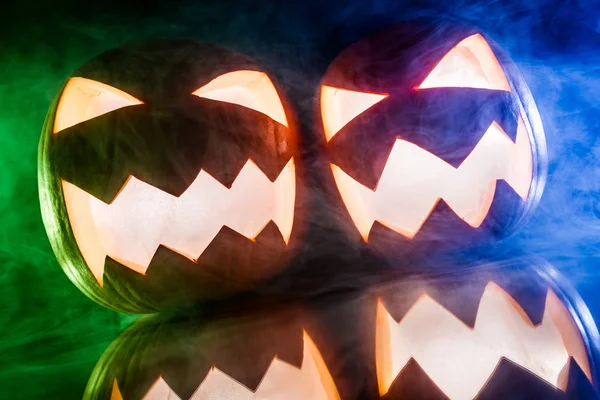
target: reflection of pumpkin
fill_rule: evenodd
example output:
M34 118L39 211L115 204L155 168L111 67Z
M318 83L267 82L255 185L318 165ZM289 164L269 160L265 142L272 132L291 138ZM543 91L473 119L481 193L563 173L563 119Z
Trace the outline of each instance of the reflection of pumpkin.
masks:
M339 399L337 390L318 350L299 322L295 310L289 309L282 312L270 310L268 314L253 314L243 317L208 321L200 320L140 321L117 339L98 363L88 384L84 398L117 400L140 399L209 399L248 400L252 399L277 400L330 400Z
M261 310L236 310L242 316L142 320L123 334L104 354L92 374L84 397L90 399L288 399L402 399L421 400L520 399L567 400L596 399L598 332L585 306L552 268L542 261L525 258L511 263L481 262L474 264L451 265L439 260L450 273L398 279L392 275L383 277L386 282L360 291L321 297L301 306L265 307ZM430 265L424 263L422 270L430 271ZM210 309L220 316L219 306Z
M40 143L40 193L45 226L59 261L69 277L84 293L104 305L128 312L150 311L181 304L196 299L217 298L246 289L274 275L285 265L283 259L292 232L296 188L294 160L295 142L288 115L273 83L257 63L245 57L215 46L184 40L167 40L126 46L103 54L82 66L67 83L50 112Z
M379 389L383 399L443 399L447 400L494 399L576 399L597 398L591 382L597 383L597 359L598 332L582 300L562 283L557 272L544 263L536 260L524 259L511 263L485 263L461 267L459 272L409 279L377 289L376 360Z
M404 247L437 249L440 244L464 246L478 239L502 236L512 232L538 202L545 177L545 140L540 118L531 94L516 68L499 48L475 30L443 21L429 22L402 23L365 39L344 50L330 65L322 81L320 100L320 109L334 177L343 201L356 228L365 240L376 245L391 241L394 251Z

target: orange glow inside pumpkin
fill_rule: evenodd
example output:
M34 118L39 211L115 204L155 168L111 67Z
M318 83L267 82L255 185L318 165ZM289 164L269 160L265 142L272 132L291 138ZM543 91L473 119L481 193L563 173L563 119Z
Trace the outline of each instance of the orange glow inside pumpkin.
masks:
M456 214L473 228L479 227L486 217L493 201L497 180L505 180L523 200L527 199L533 176L533 164L529 136L521 116L518 121L518 129L515 144L511 140L497 123L492 123L480 141L459 167L455 168L438 157L407 141L397 139L375 190L371 190L357 182L335 164L331 166L338 189L354 223L366 242L370 231L375 220L407 238L414 238L438 202L443 199ZM511 91L510 87L500 64L484 38L479 33L466 38L447 53L417 89L440 87L465 87ZM376 103L385 99L388 95L355 92L323 85L321 95L321 108L325 136L328 141L346 124Z
M62 181L63 195L73 234L84 259L98 282L102 284L105 259L108 256L135 271L144 274L160 244L195 262L224 225L253 240L271 220L277 225L286 243L290 238L294 215L295 193L295 165L293 157L273 183L250 159L244 166L231 187L227 188L203 170L181 196L175 197L131 176L111 203L107 204L68 182ZM237 71L217 78L193 93L211 99L256 108L287 126L282 104L272 83L264 73L253 71ZM130 96L118 90L96 82L74 77L63 93L59 106L62 110L88 110L77 115L88 119L115 109L121 104ZM88 87L104 89L93 96L84 96L79 88L82 81ZM54 122L64 130L66 122ZM68 123L82 122L71 118ZM92 104L84 107L82 101ZM57 118L64 114L58 113Z
M236 104L258 111L268 116L272 119L287 127L288 124L283 106L275 88L268 76L263 72L247 70L243 70L227 73L216 78L201 88L191 93L199 97Z
M348 123L356 117L374 105L388 97L386 94L375 94L352 91L323 85L321 89L321 106L325 137L328 142Z
M128 106L143 104L141 101L126 93L118 89L100 82L84 78L74 77L69 80L64 88L62 96L57 107L54 125L53 133L56 134L65 129L107 113Z
M573 358L591 381L591 372L586 350L576 325L566 308L552 290L548 290L545 312L542 323L535 327L517 302L498 286L490 281L481 299L474 327L469 327L425 293L416 302L398 323L391 317L380 300L378 306L376 328L376 366L380 394L384 395L410 359L414 359L440 389L452 400L470 400L475 398L493 374L501 358L505 358L530 371L554 386L565 391L568 378L569 357Z
M110 400L123 400L122 394L121 393L116 379L113 380L113 385L112 387Z

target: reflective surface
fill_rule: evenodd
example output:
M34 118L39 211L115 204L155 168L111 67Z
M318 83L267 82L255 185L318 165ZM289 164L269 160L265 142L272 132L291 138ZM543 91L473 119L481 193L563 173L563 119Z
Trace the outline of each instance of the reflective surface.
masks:
M134 324L110 346L97 364L86 389L85 399L299 399L413 399L430 398L416 382L427 378L427 389L440 392L434 399L455 400L520 398L595 399L594 386L598 376L595 353L598 330L586 318L588 311L563 278L548 264L536 258L524 258L516 262L482 260L476 263L462 262L455 258L452 262L461 266L461 271L437 276L425 274L402 279L397 273L381 278L385 283L368 285L362 290L335 296L321 296L308 302L274 305L267 299L253 307L213 308L212 316L193 314L176 317L151 317ZM503 369L508 369L514 377L507 377Z
M94 367L103 352L137 317L116 313L95 304L78 291L59 268L41 222L36 182L39 133L52 98L70 74L83 62L126 41L157 37L191 37L225 45L260 59L285 82L285 90L304 117L313 119L314 98L323 72L331 60L346 46L401 19L427 14L456 16L474 22L504 47L519 66L535 96L549 134L550 180L532 221L502 244L507 259L514 257L515 249L527 249L544 256L576 286L595 318L600 318L598 259L598 175L600 159L597 155L599 73L595 68L600 62L596 4L588 1L570 4L551 0L535 2L510 1L469 4L452 1L416 2L360 2L334 1L266 2L246 1L222 2L178 2L148 1L143 6L108 0L80 7L73 2L56 1L33 4L11 1L3 4L4 20L0 27L2 50L0 57L0 137L2 225L0 229L0 293L3 299L0 316L0 399L80 399ZM318 164L322 135L305 133L305 157L317 171L310 184L311 240L307 247L316 259L327 253L317 245L328 237L337 257L324 257L315 263L317 271L309 278L296 278L293 282L313 294L315 282L333 291L355 286L349 283L358 268L348 261L356 253L335 227L344 220L340 211L321 195L336 183L326 178L328 166ZM345 350L347 369L353 369L362 354ZM330 335L338 338L352 330L344 325ZM292 287L291 279L282 281L283 286ZM310 332L319 350L323 347Z

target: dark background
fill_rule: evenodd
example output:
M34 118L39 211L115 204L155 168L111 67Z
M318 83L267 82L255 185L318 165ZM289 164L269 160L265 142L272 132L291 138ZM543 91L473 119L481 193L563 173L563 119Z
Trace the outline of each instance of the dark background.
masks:
M37 189L37 145L45 114L54 96L70 73L85 61L106 50L132 40L157 37L191 37L219 44L259 59L284 86L301 117L304 146L318 145L320 139L312 132L313 102L321 74L341 47L393 22L420 16L443 16L469 21L487 33L506 49L523 73L537 101L546 131L549 156L549 174L545 192L533 218L516 234L504 241L506 246L536 253L551 262L572 282L587 303L595 317L600 319L600 273L598 269L600 229L600 143L600 3L592 1L486 1L474 2L441 0L421 1L205 1L150 1L138 4L121 1L78 2L74 1L31 2L10 0L0 6L0 398L80 398L96 360L116 336L137 318L107 310L91 302L69 282L54 258L41 221Z

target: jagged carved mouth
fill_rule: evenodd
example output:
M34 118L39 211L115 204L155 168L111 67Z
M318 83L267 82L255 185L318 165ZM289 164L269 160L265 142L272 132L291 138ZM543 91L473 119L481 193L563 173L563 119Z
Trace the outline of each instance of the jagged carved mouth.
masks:
M318 350L309 336L305 331L303 337L304 347L302 364L299 368L275 357L255 390L247 387L215 367L211 368L207 375L190 398L190 400L211 399L261 399L286 400L290 399L305 400L339 400L339 394L331 376ZM181 399L162 377L159 377L145 395L143 399L170 400ZM112 391L111 400L123 400L119 389L117 380L115 378Z
M475 34L464 39L448 52L419 86L412 89L409 94L402 90L391 93L369 93L322 85L321 110L325 136L332 151L332 171L342 198L357 229L366 242L375 221L410 239L415 237L438 203L443 200L461 220L477 229L486 218L494 200L497 181L504 180L523 201L527 200L533 177L533 163L529 132L518 106L505 106L514 99L510 85L493 51L481 35ZM424 137L444 144L446 135L456 135L455 149L435 144L436 150L454 156L452 162L412 141ZM443 93L453 101L458 114L444 111ZM427 96L433 92L437 100L434 107ZM372 107L380 107L371 120L369 114ZM471 104L463 107L461 101Z
M271 220L276 224L285 242L290 238L294 214L295 192L295 168L293 157L273 183L249 159L229 190L203 170L181 196L176 197L132 177L128 180L112 203L107 204L66 181L62 183L68 213L75 238L86 261L97 280L101 281L107 256L140 273L144 274L159 246L163 245L193 261L197 260L219 232L225 225L251 240L258 236Z
M560 390L566 390L571 358L576 362L591 382L592 378L587 351L576 324L566 307L552 290L548 289L542 322L535 326L517 302L499 286L491 281L486 287L480 300L474 327L467 326L457 317L426 294L422 294L400 321L394 319L380 300L378 304L376 342L377 372L380 394L385 396L411 359L415 361L443 393L451 400L468 400L476 398L493 375L501 360L507 359L532 373Z
M391 229L409 238L413 238L421 228L438 202L443 199L458 216L473 228L479 227L487 215L492 204L496 187L496 181L505 180L524 201L527 197L532 178L532 162L529 141L522 120L519 120L516 143L513 143L498 124L492 123L478 144L459 167L455 168L441 159L411 143L397 138L375 190L370 189L356 181L337 166L332 164L332 170L342 197L356 226L366 241L375 220Z

